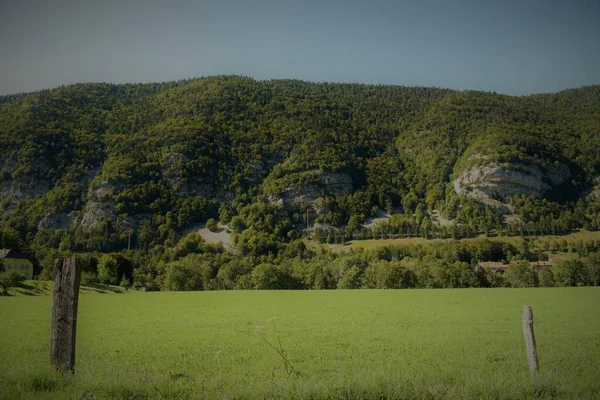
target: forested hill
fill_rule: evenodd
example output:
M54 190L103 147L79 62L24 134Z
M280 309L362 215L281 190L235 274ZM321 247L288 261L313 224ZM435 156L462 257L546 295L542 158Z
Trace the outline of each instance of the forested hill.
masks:
M549 94L516 97L484 92L447 90L437 88L318 83L289 80L258 81L244 77L222 76L173 82L149 84L79 84L33 93L0 97L0 204L2 229L18 232L20 241L34 250L49 246L74 251L117 251L129 247L143 250L175 245L187 227L214 218L231 225L239 234L235 241L239 252L262 255L279 251L280 245L301 236L307 219L328 229L350 225L349 236L361 230L360 225L380 210L395 213L390 221L396 231L404 234L468 236L478 232L508 229L511 221L523 229L538 231L567 230L585 225L594 230L598 225L597 202L591 193L600 169L600 85ZM440 218L448 222L445 226L437 226Z

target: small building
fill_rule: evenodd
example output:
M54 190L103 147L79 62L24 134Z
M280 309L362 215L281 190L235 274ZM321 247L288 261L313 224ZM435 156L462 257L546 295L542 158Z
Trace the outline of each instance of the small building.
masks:
M26 279L32 280L33 278L34 263L33 259L23 254L16 250L12 249L0 249L0 258L3 262L5 267L5 271L1 274L7 274L13 271L19 272L26 276Z

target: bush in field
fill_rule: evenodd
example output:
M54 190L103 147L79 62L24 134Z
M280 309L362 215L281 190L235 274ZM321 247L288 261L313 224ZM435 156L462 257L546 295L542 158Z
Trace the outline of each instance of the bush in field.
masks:
M12 271L7 274L0 277L0 289L2 289L2 294L7 294L7 288L15 286L26 279L25 275L17 271Z
M515 265L511 265L505 273L505 278L511 287L518 287L522 288L527 287L534 287L538 284L536 272L531 268L529 261L522 261Z
M106 284L110 284L114 285L118 284L118 267L117 260L113 256L109 255L103 255L98 262L98 278L101 283Z
M83 271L81 274L81 284L86 285L96 284L99 282L98 275L95 273L87 271Z

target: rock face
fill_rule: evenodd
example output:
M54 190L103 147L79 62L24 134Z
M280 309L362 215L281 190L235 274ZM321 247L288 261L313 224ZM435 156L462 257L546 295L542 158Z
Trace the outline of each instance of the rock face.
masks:
M567 180L571 175L567 166L563 164L548 168L544 173L539 165L535 164L523 165L513 165L492 163L484 166L476 166L464 172L457 178L453 182L455 193L482 200L488 199L499 196L505 198L516 195L532 195L540 197L554 186L559 185Z
M88 201L83 211L80 222L81 227L84 232L91 232L99 229L102 222L106 219L116 220L117 216L115 206L111 196L120 192L125 188L124 182L111 182L103 181L98 185L89 189L88 194Z
M74 212L67 213L63 212L57 213L50 213L46 214L38 224L38 229L68 229L76 223L76 213Z
M281 198L284 204L288 205L311 204L315 202L326 194L335 196L351 194L353 188L352 179L349 175L341 173L336 173L326 172L318 175L316 179L311 183L303 185L299 187L288 187L282 194Z
M87 204L86 208L81 220L81 225L82 229L86 232L91 232L99 229L102 222L106 219L110 219L114 220L117 216L115 209L113 205L109 203L93 201Z

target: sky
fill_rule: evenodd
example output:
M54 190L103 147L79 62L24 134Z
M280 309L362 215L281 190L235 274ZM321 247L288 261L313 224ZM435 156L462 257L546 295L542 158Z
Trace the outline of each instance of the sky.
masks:
M552 92L593 84L600 84L600 0L322 0L318 1L252 0L143 1L139 0L1 0L0 5L0 94L26 92L79 82L155 82L225 74L250 76L260 80L288 78L318 81L425 86L492 91L514 95Z

